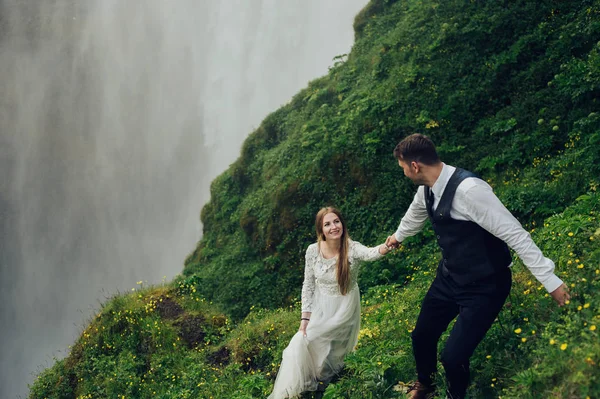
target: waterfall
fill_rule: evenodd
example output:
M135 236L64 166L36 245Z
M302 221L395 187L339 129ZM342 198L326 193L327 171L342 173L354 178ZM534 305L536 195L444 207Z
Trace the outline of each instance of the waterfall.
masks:
M238 157L243 140L267 114L288 101L306 82L326 73L334 56L348 52L353 42L352 20L366 0L294 1L256 0L173 0L0 0L0 327L0 398L25 395L35 373L66 355L71 344L103 301L116 293L131 290L139 280L152 285L180 274L186 255L193 250L202 233L198 213L209 198L209 182Z

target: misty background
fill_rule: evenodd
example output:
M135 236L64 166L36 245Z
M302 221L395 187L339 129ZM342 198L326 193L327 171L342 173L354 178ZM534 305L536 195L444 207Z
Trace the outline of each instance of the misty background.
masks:
M134 288L139 280L151 284L171 279L183 269L183 262L201 236L200 210L209 197L209 182L238 157L242 142L266 115L290 99L311 80L326 73L334 56L349 52L353 41L352 20L367 0L221 0L0 0L0 398L25 396L35 373L68 354L68 348L106 297Z

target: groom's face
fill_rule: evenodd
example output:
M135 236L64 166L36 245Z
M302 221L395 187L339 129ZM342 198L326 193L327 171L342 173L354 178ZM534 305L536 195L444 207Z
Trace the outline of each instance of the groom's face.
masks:
M419 185L423 184L422 179L420 172L420 167L418 163L413 161L414 162L407 162L401 159L398 160L399 165L403 170L405 176L409 178L412 182Z

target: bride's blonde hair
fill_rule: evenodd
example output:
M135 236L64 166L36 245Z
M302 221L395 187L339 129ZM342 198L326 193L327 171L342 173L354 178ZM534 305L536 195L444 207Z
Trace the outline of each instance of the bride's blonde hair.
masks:
M348 257L349 240L350 240L345 221L340 211L333 207L324 207L317 214L315 223L319 250L322 241L326 241L326 238L323 232L323 220L326 214L332 213L336 215L342 224L343 229L341 239L336 271L336 275L340 291L342 295L345 295L348 291L350 283L350 269Z

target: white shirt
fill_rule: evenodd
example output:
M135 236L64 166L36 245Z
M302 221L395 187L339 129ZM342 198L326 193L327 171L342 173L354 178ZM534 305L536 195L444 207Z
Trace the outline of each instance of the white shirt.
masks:
M513 249L537 280L545 287L548 292L552 292L564 282L554 274L555 265L553 261L543 256L542 252L533 241L530 235L500 201L486 182L477 178L466 178L458 186L451 205L450 215L452 219L474 222L504 242ZM424 197L424 186L419 186L411 205L402 219L395 235L396 239L401 242L407 237L412 236L421 231L428 218L428 214ZM448 181L457 168L444 164L439 177L431 188L434 195L433 209L437 208Z

